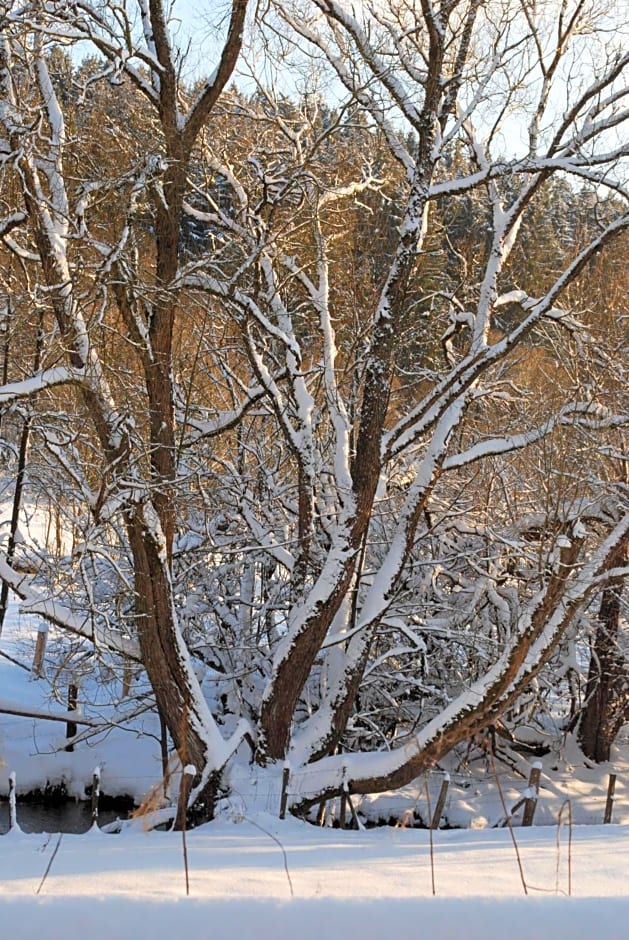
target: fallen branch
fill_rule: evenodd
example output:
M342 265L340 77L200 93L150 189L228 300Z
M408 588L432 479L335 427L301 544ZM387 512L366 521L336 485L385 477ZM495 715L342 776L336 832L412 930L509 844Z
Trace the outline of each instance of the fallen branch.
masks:
M70 711L54 713L50 713L42 709L23 707L6 699L0 699L0 714L7 714L15 716L35 719L55 721L66 723L71 722L77 724L81 724L93 727L103 727L103 721L99 719L95 719L79 716L76 711Z

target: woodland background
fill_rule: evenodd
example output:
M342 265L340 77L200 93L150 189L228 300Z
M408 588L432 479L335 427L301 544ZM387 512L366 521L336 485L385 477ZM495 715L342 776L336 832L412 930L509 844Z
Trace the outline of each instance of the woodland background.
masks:
M147 674L151 691L137 702L161 715L165 750L195 769L190 800L206 818L229 788L227 769L237 762L290 768L293 809L302 811L344 790L369 794L405 784L475 737L535 748L536 736L575 734L586 758L604 762L629 713L626 616L627 514L627 52L615 8L587 0L449 0L415 3L224 3L181 48L177 6L155 0L0 4L0 399L3 524L1 617L12 589L52 629L40 674L63 702L68 675L77 686L97 676L116 702L130 675ZM25 539L18 521L24 512L45 515L46 539Z

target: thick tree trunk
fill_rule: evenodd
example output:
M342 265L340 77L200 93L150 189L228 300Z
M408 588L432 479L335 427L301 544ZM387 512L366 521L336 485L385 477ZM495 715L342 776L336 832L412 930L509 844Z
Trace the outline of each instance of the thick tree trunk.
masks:
M206 782L205 791L213 800L220 772L229 753L205 703L177 623L173 600L170 566L176 523L176 459L172 344L178 297L172 285L178 269L182 209L190 155L201 130L232 73L241 48L248 0L232 0L227 34L215 69L188 110L181 111L180 60L174 53L169 34L169 4L151 0L144 10L144 25L155 62L149 91L145 75L137 84L158 112L166 157L161 179L153 187L155 218L155 290L143 295L143 317L146 313L148 340L141 329L138 346L143 363L149 422L147 449L151 470L149 479L137 479L137 488L123 513L133 560L136 621L142 657L161 712L183 764L193 764ZM71 366L82 373L79 393L102 446L104 474L112 467L124 479L131 456L140 458L133 471L140 467L145 454L130 453L135 442L126 433L124 417L117 408L88 323L83 317L83 301L75 296L77 274L72 265L68 246L74 243L75 228L64 176L66 136L62 105L58 102L39 40L32 42L34 59L28 63L38 86L41 121L32 122L35 109L24 120L22 96L16 91L9 39L0 44L0 116L21 179L23 196L40 262L39 280L45 284ZM122 302L121 313L137 294L124 291L125 277L114 292ZM26 135L36 128L40 143L33 147ZM115 46L101 50L118 64ZM89 10L81 26L89 30ZM135 504L138 490L144 502Z
M621 636L620 616L622 584L610 586L603 592L596 631L592 644L590 662L586 687L586 702L578 727L578 739L584 754L592 760L598 763L610 760L611 748L618 733L625 722L629 721L629 673L628 664L620 644Z
M167 568L159 552L165 550L157 544L143 517L142 508L138 509L128 522L128 530L134 565L136 619L142 659L155 694L159 711L163 715L173 742L184 763L194 764L200 771L205 767L207 743L200 733L203 717L198 714L193 690L195 681L188 658L183 653L172 606L171 589Z
M349 585L353 571L354 558L350 554L346 563L340 572L335 587L324 602L317 605L277 668L275 679L262 703L259 732L258 757L260 763L284 758L288 748L296 704L306 682L314 661L332 621L341 604Z

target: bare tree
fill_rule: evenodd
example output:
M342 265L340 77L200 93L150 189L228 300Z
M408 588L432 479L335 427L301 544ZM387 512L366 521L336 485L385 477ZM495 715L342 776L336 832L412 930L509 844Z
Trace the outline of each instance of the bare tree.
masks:
M167 6L160 1L116 6L61 3L49 8L38 3L2 5L2 117L4 170L16 175L22 187L23 208L19 213L32 245L9 244L29 265L39 265L38 289L46 292L67 360L4 389L4 400L71 383L77 390L101 447L103 487L88 498L94 515L101 515L108 490L123 488L122 510L133 560L135 617L142 658L177 749L200 770L203 788L211 784L240 738L226 745L214 724L185 651L176 619L169 568L174 534L175 434L172 343L178 299L171 286L178 267L182 206L187 172L194 143L233 71L242 41L247 2L234 0L214 69L194 100L183 103L178 63L169 34ZM47 48L57 40L66 43L89 39L104 58L104 73L114 85L122 72L137 90L159 133L156 149L134 170L126 212L132 216L138 200L145 197L151 208L155 251L152 291L140 295L125 266L124 250L131 233L123 223L117 242L102 243L90 235L85 218L90 202L100 194L99 181L84 179L71 190L66 173L68 137L61 104L47 65ZM124 406L117 402L84 310L79 271L82 262L87 263L114 296L121 316L133 339L143 375L143 403L148 419L147 450L137 438ZM4 226L5 235L14 229L14 224ZM149 466L140 470L147 453ZM141 30L133 22L139 14Z
M81 483L99 537L122 520L129 554L139 652L179 753L201 771L197 789L216 790L228 762L249 730L258 764L290 759L295 802L305 804L344 789L366 792L402 785L440 759L450 748L502 714L543 667L592 597L627 576L619 555L629 538L626 490L587 480L575 499L508 501L519 455L563 435L570 448L586 434L602 446L627 422L626 399L607 407L589 389L559 385L554 398L536 403L518 362L539 348L551 363L579 353L587 338L573 310L560 304L577 278L629 224L625 184L626 55L584 0L536 5L520 2L272 3L260 9L255 35L271 71L319 62L334 100L305 85L294 101L253 70L254 93L222 92L240 49L246 3L234 3L213 78L193 92L183 86L162 3L140 0L141 42L127 5L60 4L4 16L3 109L5 171L17 179L24 203L8 218L4 242L32 270L58 325L54 364L0 390L5 401L71 385L93 424L100 451L99 484ZM145 108L156 150L112 179L90 175L76 185L64 160L68 150L60 103L47 70L47 42L92 41L105 62L93 81L128 82ZM590 187L592 219L541 274L518 255L527 220L559 186ZM483 639L478 655L461 658L424 709L431 678L419 664L439 630L443 655ZM354 734L356 719L368 723L374 676L390 705L378 713L374 736ZM479 220L482 230L463 245L449 228L447 207ZM121 357L105 367L99 343L102 310ZM190 652L211 672L212 708L199 689ZM3 562L0 573L19 592L34 590ZM77 482L90 474L64 452L60 457ZM120 224L104 224L102 202L119 205ZM503 488L499 495L477 477L488 466ZM359 753L335 753L352 740Z

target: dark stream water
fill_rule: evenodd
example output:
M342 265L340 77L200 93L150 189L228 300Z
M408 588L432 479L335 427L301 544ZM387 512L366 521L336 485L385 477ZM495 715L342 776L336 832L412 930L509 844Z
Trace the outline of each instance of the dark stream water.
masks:
M17 801L17 822L24 833L38 833L42 832L55 833L59 832L80 834L89 830L92 824L90 802L65 801L61 803L51 804L32 802L23 802ZM128 812L124 809L105 809L99 812L98 824L103 826L120 818L127 818ZM8 832L10 817L8 800L2 799L0 803L0 836Z

